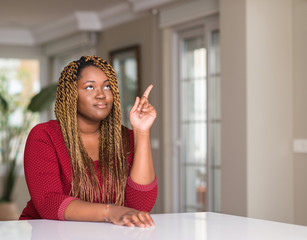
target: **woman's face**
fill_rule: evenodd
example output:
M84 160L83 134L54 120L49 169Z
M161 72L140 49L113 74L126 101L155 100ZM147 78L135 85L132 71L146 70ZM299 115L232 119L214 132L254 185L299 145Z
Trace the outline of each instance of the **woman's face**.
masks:
M77 82L78 99L77 110L77 116L78 120L84 120L90 122L95 121L100 121L104 119L108 116L111 111L113 104L113 95L110 86L109 81L106 75L102 70L97 67L92 66L88 66L81 71L80 76Z

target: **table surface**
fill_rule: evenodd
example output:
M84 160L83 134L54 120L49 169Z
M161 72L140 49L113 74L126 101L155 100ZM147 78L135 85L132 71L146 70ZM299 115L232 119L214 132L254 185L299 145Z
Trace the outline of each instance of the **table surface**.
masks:
M285 240L307 239L307 227L303 226L276 222L235 216L223 214L207 212L200 213L186 213L164 214L153 214L152 216L157 226L148 228L133 228L118 226L108 223L63 221L47 220L13 221L6 221L0 222L0 239L11 240L43 240L70 240L89 239L93 240L97 239L101 240L106 239L111 240L116 239L135 240L133 239L146 240L184 240L219 240L223 239L232 240L260 240L272 239Z

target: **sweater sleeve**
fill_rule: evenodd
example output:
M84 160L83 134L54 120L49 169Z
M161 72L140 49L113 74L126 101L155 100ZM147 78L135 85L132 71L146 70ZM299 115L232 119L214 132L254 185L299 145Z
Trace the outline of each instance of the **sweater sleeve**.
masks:
M48 219L57 219L64 220L64 212L67 205L76 198L63 194L63 187L61 179L59 162L55 148L47 131L39 125L38 125L32 129L28 137L25 148L24 161L25 175L30 195L36 209L41 218Z
M157 196L157 179L155 178L153 182L147 185L141 185L136 183L129 177L128 176L126 188L126 193L125 206L141 211L143 211L150 212L152 209L155 203ZM131 166L133 162L134 152L134 142L133 131L129 129L130 141L130 154L128 158L128 159L130 166Z

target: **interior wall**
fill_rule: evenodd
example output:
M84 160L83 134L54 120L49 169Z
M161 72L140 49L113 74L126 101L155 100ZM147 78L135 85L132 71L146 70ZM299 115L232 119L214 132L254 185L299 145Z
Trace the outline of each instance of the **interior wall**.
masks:
M247 58L247 146L248 206L248 216L251 217L293 223L293 183L292 126L293 122L292 111L292 87L293 83L292 76L292 0L246 0Z
M222 77L222 212L251 217L293 223L293 191L292 136L293 132L292 103L292 0L274 0L270 1L262 0L220 0L221 51Z
M158 197L155 205L152 211L154 213L161 213L164 211L163 206L163 188L162 157L163 147L159 140L162 133L162 116L160 113L162 101L162 92L160 78L161 72L159 69L160 47L159 42L160 35L157 26L157 15L149 13L149 14L141 18L106 30L99 34L97 46L97 54L103 58L108 59L110 51L127 47L137 44L139 44L141 49L140 50L141 55L140 57L141 73L140 94L142 94L149 85L153 83L154 87L150 94L150 98L151 104L157 109L157 117L151 129L151 141L156 143L152 146L152 151L158 183Z
M163 182L164 188L163 200L164 206L164 212L169 213L173 212L176 208L174 203L176 197L174 187L174 177L173 156L173 147L172 130L173 126L172 121L172 111L173 113L172 102L173 97L172 94L172 83L171 79L173 78L172 73L172 54L173 48L172 43L173 31L168 28L162 30L162 56L161 62L162 64L162 74L163 86L162 90L164 103L162 110L163 110L162 115L163 127L165 130L162 135L163 139L162 145L164 146L163 156L163 166L164 184Z
M243 216L247 216L247 146L247 133L246 124L247 120L246 91L246 21L245 0L220 0L220 24L221 46L221 114L222 115L221 148L222 175L221 184L222 191L221 208L222 212L225 213Z
M293 72L294 79L293 90L293 116L294 120L293 129L293 135L294 139L307 139L307 113L306 109L307 95L306 88L307 90L307 80L306 82L307 70L306 66L307 60L307 30L306 26L307 20L307 0L293 0L293 25L294 27L293 32L294 36L293 45L293 61L294 65ZM298 224L307 225L307 183L307 157L306 153L294 153L294 223Z

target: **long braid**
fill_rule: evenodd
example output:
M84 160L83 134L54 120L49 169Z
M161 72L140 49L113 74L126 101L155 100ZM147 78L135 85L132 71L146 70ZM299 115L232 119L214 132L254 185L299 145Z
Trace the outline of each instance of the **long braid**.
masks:
M71 195L76 196L85 201L111 202L115 198L115 204L120 205L124 205L125 189L128 173L128 165L126 157L128 146L127 135L126 131L122 132L120 99L118 87L118 82L114 70L110 64L96 56L84 56L77 61L70 63L62 72L58 84L55 108L55 114L60 126L70 158L71 164ZM106 75L109 80L113 97L113 107L108 117L101 122L101 128L99 142L99 163L101 175L103 181L99 180L95 170L93 161L89 156L83 144L77 122L77 81L81 71L87 66L95 66L101 69ZM102 193L102 198L100 198L100 190Z

